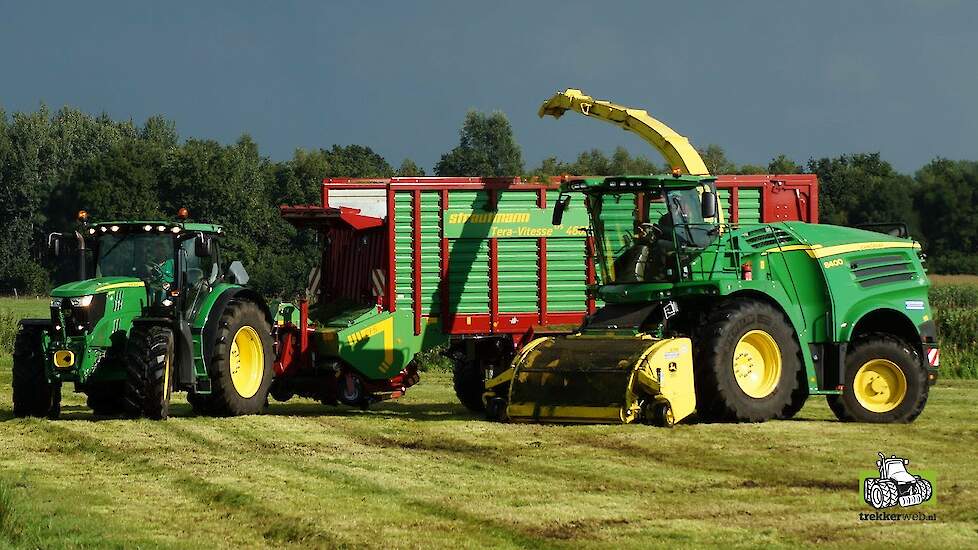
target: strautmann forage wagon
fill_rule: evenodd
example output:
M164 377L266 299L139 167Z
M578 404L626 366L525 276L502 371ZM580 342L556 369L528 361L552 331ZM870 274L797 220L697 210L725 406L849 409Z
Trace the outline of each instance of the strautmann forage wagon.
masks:
M582 197L571 200L559 224L553 224L553 208L561 194L560 181L524 182L518 179L452 178L398 178L379 180L326 179L322 185L322 205L281 206L281 215L298 228L319 231L323 262L310 276L309 301L282 305L278 311L276 377L270 392L275 399L286 400L297 394L330 403L361 406L400 395L420 378L413 360L418 352L442 345L455 363L455 393L466 407L478 411L485 409L485 381L507 370L522 345L532 336L570 333L604 305L598 292L603 274L594 259L597 250ZM726 221L737 227L759 226L762 222L817 221L817 183L814 175L719 176L715 183ZM615 215L631 228L636 198L625 197L618 203ZM602 386L601 373L577 373L576 382L590 394ZM624 250L630 247L632 235L620 234L602 245ZM548 401L542 387L532 400L538 407ZM625 386L618 384L615 397L597 399L625 400ZM535 417L555 417L540 409Z

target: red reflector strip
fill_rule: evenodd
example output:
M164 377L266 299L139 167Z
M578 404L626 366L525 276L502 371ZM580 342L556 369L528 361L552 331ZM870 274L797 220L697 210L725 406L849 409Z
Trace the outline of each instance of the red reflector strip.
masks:
M940 353L938 348L932 348L927 351L929 365L936 368L940 366Z

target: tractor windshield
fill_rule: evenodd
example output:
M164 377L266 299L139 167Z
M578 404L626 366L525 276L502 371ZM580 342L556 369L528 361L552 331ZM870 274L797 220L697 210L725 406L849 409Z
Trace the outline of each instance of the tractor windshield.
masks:
M702 215L701 196L702 187L671 189L657 188L622 192L597 192L588 194L589 211L604 284L652 282L672 282L678 279L683 266L716 238L716 225L715 220L704 220Z
M99 238L97 248L96 277L122 276L144 278L158 278L172 283L173 277L174 240L170 234L139 233L104 234Z

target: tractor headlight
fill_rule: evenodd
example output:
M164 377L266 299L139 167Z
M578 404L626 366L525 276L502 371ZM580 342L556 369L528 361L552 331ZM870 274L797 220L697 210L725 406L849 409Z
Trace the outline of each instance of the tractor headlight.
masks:
M53 298L50 304L50 307L55 308L56 308L60 307L62 299L60 298Z
M94 295L87 295L75 298L70 298L70 302L72 307L87 308L92 302Z

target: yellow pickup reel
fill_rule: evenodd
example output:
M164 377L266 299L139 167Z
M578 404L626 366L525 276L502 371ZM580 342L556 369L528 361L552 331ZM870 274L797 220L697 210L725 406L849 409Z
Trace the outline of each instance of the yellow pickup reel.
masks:
M654 339L646 335L592 337L578 334L565 337L542 337L529 342L514 360L510 368L487 382L484 397L489 418L521 422L590 423L625 423L640 421L670 427L691 415L696 407L692 366L692 346L689 338Z

